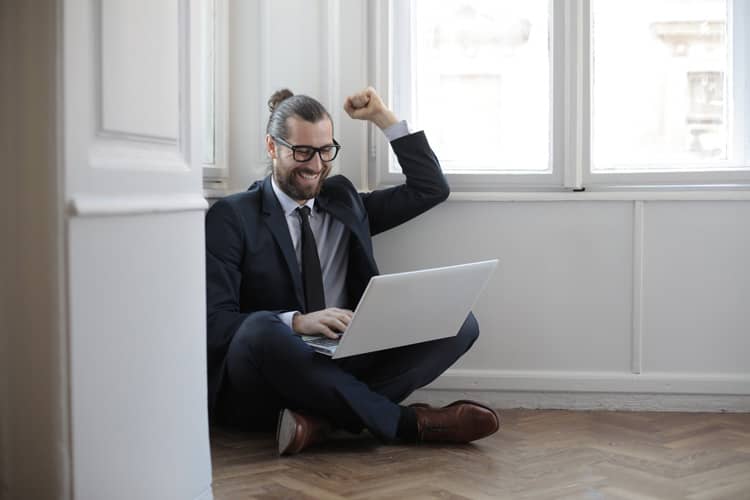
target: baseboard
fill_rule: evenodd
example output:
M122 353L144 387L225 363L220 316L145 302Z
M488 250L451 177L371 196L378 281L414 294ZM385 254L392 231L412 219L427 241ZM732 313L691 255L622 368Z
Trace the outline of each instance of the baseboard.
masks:
M429 387L433 389L460 390L571 392L642 393L677 394L740 395L750 396L750 374L692 373L660 373L654 372L639 374L620 372L533 371L456 369L447 371Z
M419 391L409 398L409 402L418 400L437 405L464 398L481 400L499 408L567 409L582 410L611 410L741 412L750 412L750 375L740 374L656 373L640 374L605 372L569 372L455 369L448 371L429 386Z
M411 395L405 403L422 402L437 406L442 406L460 399L469 399L483 402L497 409L554 409L577 410L698 412L717 412L750 413L750 396L726 396L670 394L614 393L493 391L461 391L422 389Z

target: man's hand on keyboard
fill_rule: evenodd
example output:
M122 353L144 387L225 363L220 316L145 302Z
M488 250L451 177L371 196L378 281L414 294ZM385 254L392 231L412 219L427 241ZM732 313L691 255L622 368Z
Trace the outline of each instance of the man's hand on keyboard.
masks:
M335 339L339 337L339 333L343 332L350 323L353 314L352 310L336 308L329 308L306 314L296 313L292 320L292 326L294 331L299 334L312 335L323 335L329 338Z

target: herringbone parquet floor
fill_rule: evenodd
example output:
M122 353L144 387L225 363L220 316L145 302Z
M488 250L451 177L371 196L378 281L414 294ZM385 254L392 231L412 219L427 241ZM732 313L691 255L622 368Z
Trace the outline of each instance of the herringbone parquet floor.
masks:
M254 498L325 499L587 499L750 499L750 414L725 414L506 410L501 412L501 429L497 434L470 445L385 446L368 437L330 441L292 457L277 458L273 435L247 434L214 430L211 435L214 479L214 495L217 500Z

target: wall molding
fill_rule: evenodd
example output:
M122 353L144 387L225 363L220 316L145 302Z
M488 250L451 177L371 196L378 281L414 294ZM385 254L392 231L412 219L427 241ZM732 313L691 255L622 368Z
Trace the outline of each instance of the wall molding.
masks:
M605 393L620 393L674 395L726 395L750 397L750 374L714 373L690 373L655 372L639 374L620 372L529 371L511 370L453 369L446 372L428 387L429 389L459 391L530 391L534 392Z
M644 201L634 201L633 206L633 254L632 261L633 265L632 288L632 314L631 363L631 370L633 374L642 374L643 352L643 308L644 284Z
M112 216L139 215L143 214L170 213L189 211L205 211L208 207L207 201L200 194L173 194L171 195L144 195L110 196L84 195L74 196L69 202L69 214L74 217Z

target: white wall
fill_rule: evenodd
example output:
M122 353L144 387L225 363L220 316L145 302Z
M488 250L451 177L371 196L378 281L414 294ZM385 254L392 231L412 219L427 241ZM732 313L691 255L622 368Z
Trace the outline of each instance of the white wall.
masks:
M376 254L381 267L390 271L493 257L501 258L501 265L475 309L483 331L477 346L431 387L436 389L485 392L482 396L503 405L591 407L634 407L664 409L749 409L747 396L750 391L749 338L750 318L744 305L750 298L750 273L742 261L750 250L750 233L745 229L750 203L737 201L653 202L601 201L537 202L448 202L421 218L376 238ZM562 399L541 398L534 392L619 393L604 403L569 395ZM662 395L644 399L643 394L681 395L679 402L664 401ZM524 392L530 394L498 394L494 391ZM684 395L709 395L688 401Z
M202 14L198 0L111 2L71 0L0 4L1 56L7 67L0 80L3 167L0 198L3 225L0 336L0 498L24 499L69 498L210 499L212 495L206 400L204 240L200 142L202 128L199 69Z
M750 193L735 195L735 201L721 201L722 195L708 195L702 200L674 194L662 201L652 193L615 194L573 193L559 195L482 197L456 193L448 202L419 218L375 239L376 256L383 273L497 257L502 263L475 309L483 330L479 342L470 353L419 397L440 402L458 392L477 395L500 406L594 407L750 410L750 312L750 267L744 262L750 253ZM274 90L283 86L318 97L334 114L337 138L345 146L337 168L366 190L367 128L339 111L345 96L369 84L366 1L259 1L254 3L231 1L230 150L231 189L242 190L266 172L261 140L268 113L264 103Z
M204 255L203 223L202 210L154 214L83 215L72 218L69 225L70 329L71 432L75 498L197 499L209 494L210 470L206 408L205 342Z
M67 223L70 397L74 498L127 498L190 499L211 498L206 391L205 327L205 271L201 155L202 122L200 73L203 12L198 0L103 2L64 1L63 30L63 71L65 196L69 210Z

